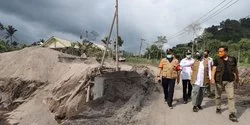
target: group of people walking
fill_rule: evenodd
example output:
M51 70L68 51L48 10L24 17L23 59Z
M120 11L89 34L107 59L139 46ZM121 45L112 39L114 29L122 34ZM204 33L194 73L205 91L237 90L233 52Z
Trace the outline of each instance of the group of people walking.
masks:
M159 65L159 72L157 76L158 81L161 81L163 87L164 93L164 97L165 101L172 110L173 108L173 99L174 93L175 83L179 84L180 80L182 80L183 96L183 103L187 104L190 99L192 102L193 108L193 112L197 112L202 109L202 103L204 95L205 90L207 90L207 93L210 97L211 93L211 89L210 91L211 86L215 86L215 100L216 108L215 112L218 114L221 114L221 95L223 90L225 90L228 98L229 119L235 122L237 121L235 106L234 91L234 84L238 82L239 80L237 65L237 61L236 58L228 55L228 48L225 46L220 46L218 50L218 55L219 57L213 60L210 56L210 51L206 50L203 52L199 52L197 51L194 55L193 59L192 54L189 50L185 54L186 57L180 61L176 58L172 49L168 49L166 52L166 57L162 59Z

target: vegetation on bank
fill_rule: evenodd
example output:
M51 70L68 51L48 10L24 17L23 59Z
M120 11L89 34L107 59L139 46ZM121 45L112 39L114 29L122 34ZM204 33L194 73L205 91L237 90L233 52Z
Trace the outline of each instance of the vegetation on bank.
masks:
M218 47L222 45L225 45L229 47L229 51L230 55L237 57L242 65L246 65L250 64L250 18L243 18L239 20L232 20L228 19L224 21L223 21L218 25L214 25L210 27L206 28L202 34L191 41L183 44L179 44L172 48L174 52L179 59L181 59L185 57L185 52L188 50L192 50L192 45L194 49L194 53L196 51L202 51L206 49L210 50L212 58L216 58L217 56ZM156 45L158 44L154 44L147 48L145 53L142 57L149 59L159 59L165 56L161 56L164 52L161 48ZM157 41L162 41L158 39ZM153 42L156 43L158 42Z

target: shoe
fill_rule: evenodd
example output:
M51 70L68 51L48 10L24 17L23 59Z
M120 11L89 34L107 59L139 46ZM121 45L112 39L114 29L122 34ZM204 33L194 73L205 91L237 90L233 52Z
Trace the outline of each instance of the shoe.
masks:
M234 122L238 122L238 120L235 114L236 113L232 113L229 115L229 119Z
M221 114L221 109L218 109L217 107L216 112L217 114Z
M204 109L199 105L197 106L199 110L200 110Z
M164 103L167 104L168 103L167 100L164 100Z
M185 101L184 100L183 104L187 104L189 102Z
M198 110L199 110L197 106L193 106L193 112L198 112Z
M173 109L173 106L169 106L170 109Z
M168 103L169 108L172 109L173 109L173 108L172 104Z

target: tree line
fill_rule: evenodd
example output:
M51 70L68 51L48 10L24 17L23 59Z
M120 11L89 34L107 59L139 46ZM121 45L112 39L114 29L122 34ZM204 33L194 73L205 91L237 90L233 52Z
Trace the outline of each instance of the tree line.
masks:
M11 25L6 26L4 25L0 22L0 52L4 52L11 51L17 49L18 49L18 46L19 44L16 40L15 42L16 37L14 35L18 30Z
M204 32L199 36L195 38L189 42L183 44L179 44L172 48L174 51L177 57L181 59L185 57L185 52L192 49L192 45L194 47L194 51L202 51L206 49L210 50L212 58L217 56L217 51L219 46L224 45L228 46L229 48L230 55L232 55L238 58L240 62L249 63L250 59L250 18L243 18L239 20L234 20L228 19L224 21L223 21L218 25L213 25L204 29ZM160 55L164 54L164 50L163 52L161 45L160 47L158 43L159 43L163 44L167 42L166 38L165 42L161 42L162 40L158 37L156 42L154 42L154 44L147 48L144 57L150 59L160 59L163 57ZM163 38L162 35L161 38Z

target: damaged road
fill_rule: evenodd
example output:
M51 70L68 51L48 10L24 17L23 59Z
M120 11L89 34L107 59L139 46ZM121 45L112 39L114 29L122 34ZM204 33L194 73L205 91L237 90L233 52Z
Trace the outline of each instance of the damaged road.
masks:
M3 68L0 72L0 87L1 97L0 104L0 125L16 124L21 125L55 125L59 124L66 125L77 125L81 124L88 125L144 125L184 125L188 124L199 125L205 123L209 125L220 124L234 125L228 118L227 107L223 104L223 113L219 116L215 114L215 109L214 100L207 98L204 99L204 110L197 113L192 113L192 106L190 102L186 105L182 104L182 85L176 85L175 94L174 109L170 110L164 102L161 85L155 83L155 74L158 68L151 66L133 66L121 64L121 72L114 72L114 62L110 61L105 63L105 69L100 69L99 64L96 60L92 59L88 60L68 61L60 61L57 57L63 53L44 48L27 48L22 50L8 53L0 54L0 68ZM248 125L250 114L250 86L249 82L250 74L250 69L240 68L241 84L236 90L236 103L239 119L238 125ZM224 104L227 99L223 99Z

